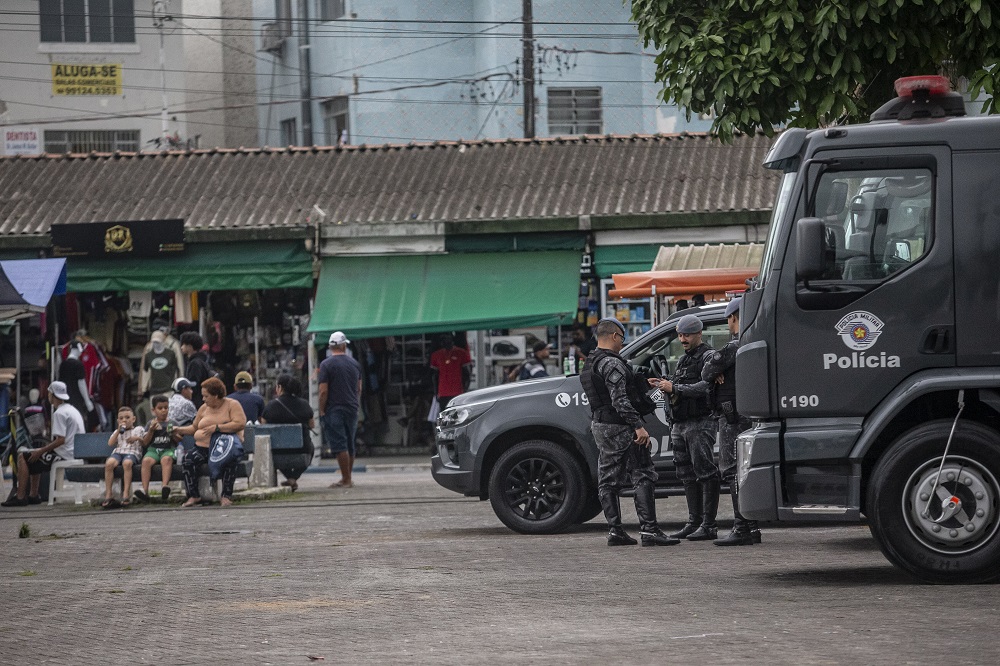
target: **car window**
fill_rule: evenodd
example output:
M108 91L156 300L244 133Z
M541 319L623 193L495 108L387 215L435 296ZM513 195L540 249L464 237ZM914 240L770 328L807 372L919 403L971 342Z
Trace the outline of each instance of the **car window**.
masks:
M629 363L636 369L646 370L645 374L652 376L667 377L673 373L680 357L685 352L676 336L676 331L671 327L662 335L644 342L639 348L629 350ZM713 347L718 348L727 343L731 338L725 323L707 326L703 331L703 341Z

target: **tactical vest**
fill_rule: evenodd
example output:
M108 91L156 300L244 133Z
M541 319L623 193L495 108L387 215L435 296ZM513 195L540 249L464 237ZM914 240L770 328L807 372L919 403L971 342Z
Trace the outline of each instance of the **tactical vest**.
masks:
M695 384L702 381L702 372L704 355L712 349L703 344L696 354L685 354L680 360L671 382L678 385L686 385ZM686 421L709 415L712 411L710 397L699 397L697 398L682 398L672 405L672 416L677 421Z
M617 354L602 348L597 348L588 356L586 364L580 376L580 380L589 402L593 416L605 423L624 423L613 406L611 395L603 376L594 371L603 359L609 356L620 358ZM623 362L627 374L626 381L630 380L630 372L628 366Z

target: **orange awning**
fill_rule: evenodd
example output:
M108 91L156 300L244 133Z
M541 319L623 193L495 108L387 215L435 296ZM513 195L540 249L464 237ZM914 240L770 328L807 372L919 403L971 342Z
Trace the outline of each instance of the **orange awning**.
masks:
M759 268L714 268L706 269L655 271L648 271L613 275L615 288L609 291L609 296L629 298L648 297L653 295L664 296L682 296L689 297L694 294L715 295L722 295L730 291L742 291L746 289L746 280L758 274Z

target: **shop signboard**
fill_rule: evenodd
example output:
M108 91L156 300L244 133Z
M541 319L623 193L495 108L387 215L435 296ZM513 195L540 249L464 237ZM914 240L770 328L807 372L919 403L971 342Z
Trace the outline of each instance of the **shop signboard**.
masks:
M41 133L36 127L7 127L2 129L3 135L3 155L35 155L43 153L42 146Z
M122 75L123 65L115 63L100 63L86 64L64 63L51 63L52 92L53 96L122 96Z
M51 224L53 255L58 257L153 257L184 252L184 221L180 219L166 220L155 220L61 224Z

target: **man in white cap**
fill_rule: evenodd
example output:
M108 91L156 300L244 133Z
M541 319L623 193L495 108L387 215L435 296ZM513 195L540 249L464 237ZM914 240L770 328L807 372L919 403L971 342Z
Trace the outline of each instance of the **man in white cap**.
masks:
M329 338L330 355L319 366L319 412L324 441L330 452L336 456L342 476L341 480L330 487L347 488L353 487L352 472L355 455L355 444L361 389L361 365L347 353L347 346L350 342L343 332L335 331Z
M713 384L702 379L703 368L713 349L702 341L703 323L696 315L684 315L678 322L676 329L679 340L685 352L678 362L671 380L650 379L649 383L656 386L670 396L672 421L671 438L677 477L683 484L689 512L688 520L685 527L669 536L693 541L714 540L717 536L716 520L720 491L720 473L714 459L714 448L717 426L712 416L711 395Z
M54 381L48 386L49 400L55 409L52 418L52 441L44 447L34 448L22 447L18 449L17 464L17 494L0 505L5 507L22 506L41 503L39 492L41 474L49 470L55 460L71 460L74 456L74 442L76 434L85 432L83 419L79 411L71 404L66 384L60 381Z

